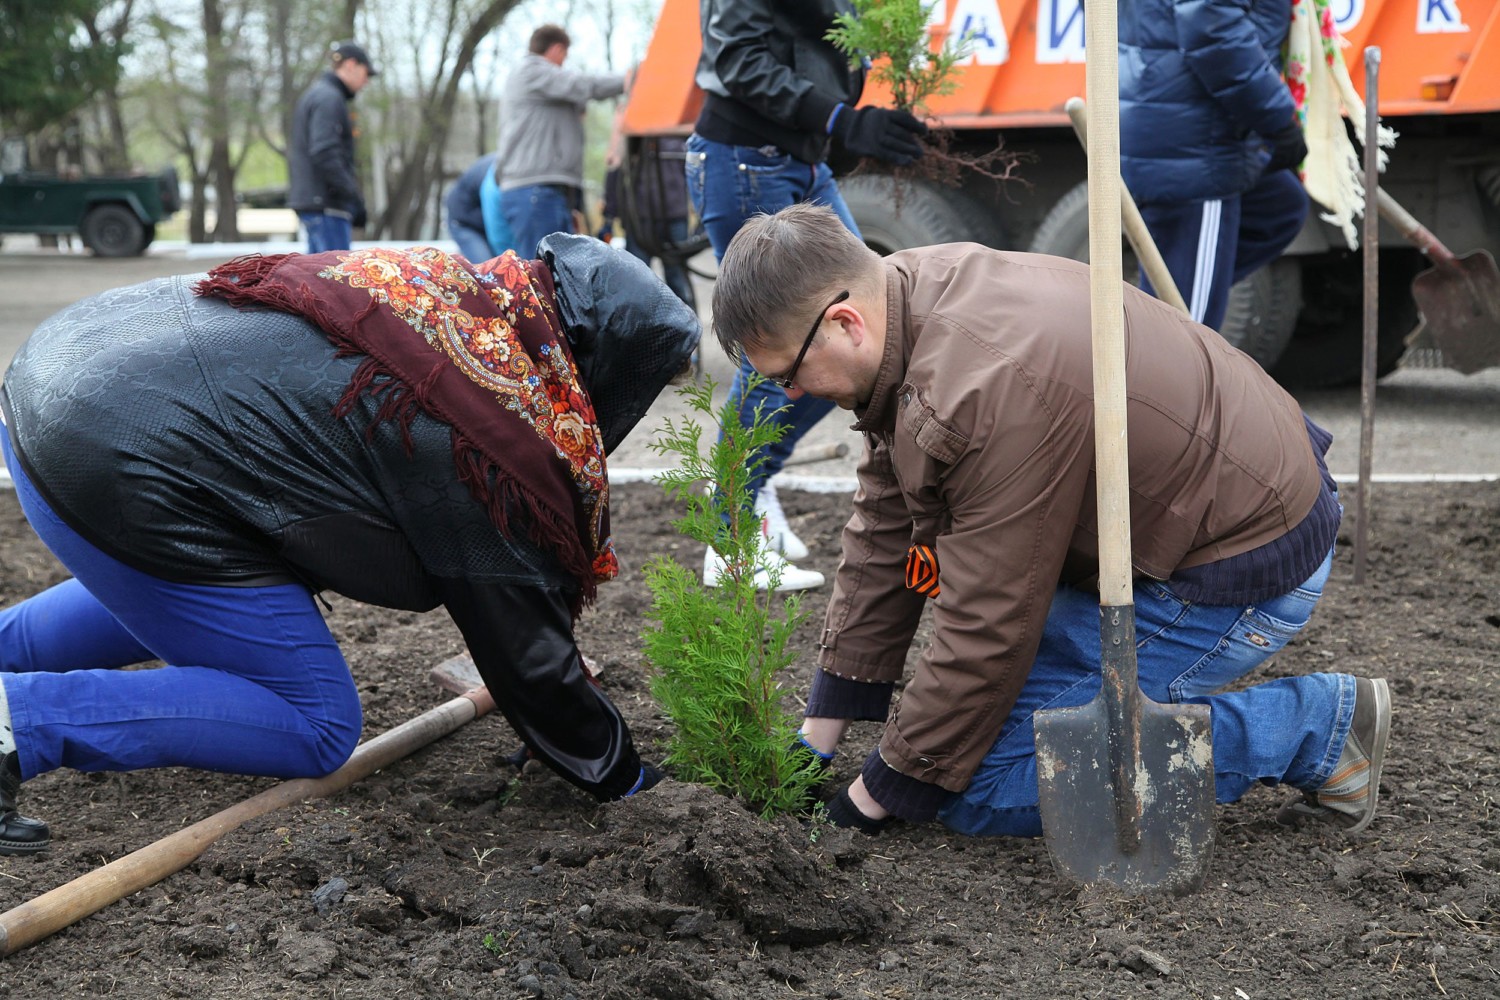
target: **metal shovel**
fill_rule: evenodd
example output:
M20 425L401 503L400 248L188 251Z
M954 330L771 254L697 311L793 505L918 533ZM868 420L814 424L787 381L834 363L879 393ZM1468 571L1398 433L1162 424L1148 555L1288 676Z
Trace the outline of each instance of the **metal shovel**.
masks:
M1500 271L1493 256L1486 250L1476 250L1458 258L1382 188L1378 192L1379 212L1435 265L1414 277L1411 290L1423 321L1407 340L1412 343L1426 335L1441 351L1447 365L1466 375L1500 363Z
M1047 845L1060 871L1082 882L1106 881L1132 893L1155 891L1187 892L1201 885L1214 844L1214 777L1210 721L1207 706L1157 704L1140 692L1136 657L1129 510L1118 121L1117 27L1114 3L1086 4L1090 242L1101 613L1101 692L1084 706L1042 710L1034 715L1040 810Z

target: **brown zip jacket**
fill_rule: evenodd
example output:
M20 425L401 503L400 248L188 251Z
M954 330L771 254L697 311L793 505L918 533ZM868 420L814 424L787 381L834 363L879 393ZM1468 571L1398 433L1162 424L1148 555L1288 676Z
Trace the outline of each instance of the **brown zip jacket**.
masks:
M896 771L954 792L965 788L1010 712L1031 668L1054 592L1060 583L1088 586L1098 579L1089 277L1087 265L1059 258L955 244L904 251L888 258L887 342L870 403L855 415L867 442L825 625L820 666L835 676L866 682L899 681L926 597L905 585L909 547L931 546L940 570L931 643L922 653L879 747L883 760ZM1125 289L1127 409L1133 565L1137 575L1165 580L1176 570L1243 554L1287 533L1310 512L1321 488L1321 474L1298 403L1248 358L1214 333L1146 294Z

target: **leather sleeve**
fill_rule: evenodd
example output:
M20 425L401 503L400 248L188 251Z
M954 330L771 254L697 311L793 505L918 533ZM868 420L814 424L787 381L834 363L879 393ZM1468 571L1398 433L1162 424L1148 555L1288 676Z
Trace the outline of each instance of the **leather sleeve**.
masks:
M802 124L804 120L825 119L837 100L829 96L817 94L811 81L794 70L789 60L778 55L769 42L774 38L786 39L786 28L778 24L769 4L758 0L711 0L704 4L701 23L704 50L717 77L732 98L752 108L769 119L785 125Z
M621 797L632 788L640 776L641 765L627 725L616 708L588 676L573 638L568 593L561 588L451 579L439 581L444 603L463 635L475 663L499 709L536 756L571 783L605 801Z

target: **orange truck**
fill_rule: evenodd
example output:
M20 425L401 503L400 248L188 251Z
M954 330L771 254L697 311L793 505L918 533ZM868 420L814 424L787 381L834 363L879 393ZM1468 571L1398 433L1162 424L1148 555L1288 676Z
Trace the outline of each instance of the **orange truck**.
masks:
M1016 180L1000 184L981 178L956 189L916 180L897 198L890 177L863 173L841 180L841 190L868 244L881 252L934 243L964 240L1085 259L1087 255L1086 161L1063 107L1071 96L1085 96L1083 0L937 0L932 11L932 38L969 34L976 42L953 93L932 100L928 108L939 124L954 131L954 147L986 151L999 143L1024 157ZM1371 45L1381 48L1379 112L1399 134L1381 185L1456 254L1484 248L1500 256L1500 0L1332 0L1333 14L1347 42L1346 61L1358 89L1364 90L1363 49ZM1282 258L1236 285L1222 333L1289 385L1312 387L1358 383L1361 367L1363 260L1316 212ZM700 46L698 0L665 0L623 118L630 163L638 167L655 155L656 137L689 133L703 100L693 78ZM1411 279L1428 265L1420 252L1389 226L1381 225L1378 371L1394 370L1420 317L1410 292ZM889 98L871 83L862 102L880 104Z

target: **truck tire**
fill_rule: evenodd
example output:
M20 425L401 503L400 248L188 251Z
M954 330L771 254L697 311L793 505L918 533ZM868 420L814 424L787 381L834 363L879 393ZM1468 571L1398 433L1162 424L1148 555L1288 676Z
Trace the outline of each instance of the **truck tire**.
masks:
M963 193L922 180L901 180L901 191L896 190L897 180L889 176L869 174L844 178L839 181L840 193L859 227L864 242L882 255L913 247L956 242L975 242L1002 249L1007 246L1003 230L992 209Z
M1303 258L1303 284L1310 294L1286 350L1270 374L1287 388L1317 389L1357 386L1362 378L1363 317L1362 298L1363 266L1361 254L1351 253L1332 258ZM1424 268L1423 259L1416 250L1400 249L1382 252L1379 261L1376 362L1377 379L1396 370L1407 347L1405 339L1418 322L1419 314L1410 292L1410 280Z
M1268 370L1277 362L1292 336L1301 302L1300 269L1294 260L1279 260L1236 283L1231 289L1220 336ZM1085 262L1089 259L1087 182L1075 187L1058 200L1038 228L1030 247L1031 252L1055 255ZM1139 264L1127 241L1122 248L1124 278L1133 285L1139 285Z
M104 257L120 257L141 255L148 243L146 228L139 218L126 206L115 203L95 205L85 216L81 226L82 242L97 255Z

